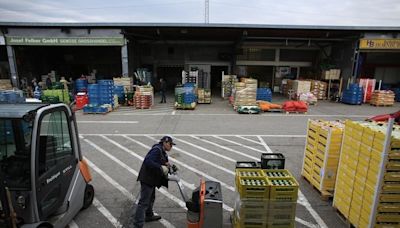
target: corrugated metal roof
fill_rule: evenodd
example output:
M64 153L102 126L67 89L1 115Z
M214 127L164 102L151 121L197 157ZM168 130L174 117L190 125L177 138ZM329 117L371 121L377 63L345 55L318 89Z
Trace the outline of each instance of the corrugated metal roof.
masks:
M7 27L7 26L12 27L105 27L109 28L134 27L178 27L183 28L187 27L200 28L238 28L273 29L293 29L316 30L348 30L371 31L400 31L400 26L338 26L316 25L280 25L258 24L232 24L212 23L208 24L202 23L59 23L37 22L0 22L0 26Z

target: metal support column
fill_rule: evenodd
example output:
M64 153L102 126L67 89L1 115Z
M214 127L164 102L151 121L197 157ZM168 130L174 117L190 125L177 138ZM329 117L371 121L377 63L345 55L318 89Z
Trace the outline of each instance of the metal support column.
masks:
M7 50L7 53L9 65L11 76L11 78L12 86L15 87L19 88L19 80L17 68L16 63L14 48L12 46L8 45L6 46Z
M122 68L122 76L124 77L128 77L129 73L128 66L129 65L128 58L128 52L127 41L125 37L124 41L124 45L121 48L121 52Z
M352 74L353 79L358 77L357 73L358 75L359 67L360 67L359 64L359 58L360 54L359 47L359 41L358 39L355 43L355 45L353 57Z

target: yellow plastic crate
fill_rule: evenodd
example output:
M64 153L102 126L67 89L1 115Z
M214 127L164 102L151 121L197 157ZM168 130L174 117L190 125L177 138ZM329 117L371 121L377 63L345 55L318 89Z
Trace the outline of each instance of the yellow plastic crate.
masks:
M376 222L380 222L384 223L382 222L393 223L400 222L400 218L399 213L383 213L381 214L377 214L376 217Z
M400 194L381 194L379 197L380 202L395 203L400 203Z
M400 186L399 182L394 182L390 183L385 183L382 187L382 193L391 193L400 194Z
M363 156L367 156L369 157L371 153L372 149L372 147L368 145L364 144L366 143L361 143L360 148L360 156L363 155Z
M308 139L310 139L316 141L318 140L318 134L317 132L310 129L307 131Z
M351 224L352 224L357 227L358 225L359 219L359 215L360 211L352 210L352 208L350 208L349 213L349 218L348 218Z
M265 177L264 172L263 173L262 169L256 169L242 168L238 168L234 171L236 172L235 179L235 183L238 190L239 186L239 178L242 177Z
M306 150L312 153L313 154L315 154L317 150L317 146L315 146L311 144L307 144L306 146Z
M306 167L309 168L310 172L313 166L313 162L309 157L305 156L304 161L304 166L308 166Z
M361 144L361 140L360 140L353 138L351 140L351 145L350 145L353 150L358 152L360 149Z
M386 203L382 203L378 205L378 212L387 212L400 213L400 204Z
M400 171L400 161L389 161L386 166L386 169L390 171Z
M274 200L283 201L297 201L299 184L297 182L294 177L290 177L288 178L269 178L271 185L270 195L270 199Z
M266 220L267 219L262 220L256 219L252 219L244 220L246 219L237 218L237 216L233 216L233 223L235 228L263 228L267 227Z
M271 184L269 180L264 176L265 177L239 177L239 181L238 183L239 189L239 193L241 198L268 198Z
M317 145L318 142L316 138L308 137L307 138L307 144L310 144L314 146L318 146Z
M393 181L391 182L399 181L400 179L400 172L388 172L384 174L384 180L387 181Z
M293 178L293 176L288 170L284 169L264 169L263 171L265 176L268 178Z
M365 221L362 217L360 217L358 227L361 227L359 228L364 227L362 228L366 227L369 227L369 221ZM376 228L376 226L374 227Z
M371 159L375 161L376 163L380 163L382 160L382 155L381 153L377 154L379 153L374 153L374 149L371 153Z
M389 154L389 159L395 159L400 160L400 151L398 150L392 150Z

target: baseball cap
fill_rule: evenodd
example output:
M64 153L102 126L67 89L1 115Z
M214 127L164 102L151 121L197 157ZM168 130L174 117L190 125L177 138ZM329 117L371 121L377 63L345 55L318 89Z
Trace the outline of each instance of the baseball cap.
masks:
M161 142L167 142L173 144L171 145L176 145L173 141L173 139L169 136L165 136L161 138L160 141Z

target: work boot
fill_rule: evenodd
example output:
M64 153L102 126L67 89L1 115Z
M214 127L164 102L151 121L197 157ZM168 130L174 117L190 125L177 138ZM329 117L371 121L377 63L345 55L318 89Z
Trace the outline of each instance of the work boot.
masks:
M149 222L156 221L161 219L161 216L157 215L153 215L151 216L146 216L145 221L145 222Z

